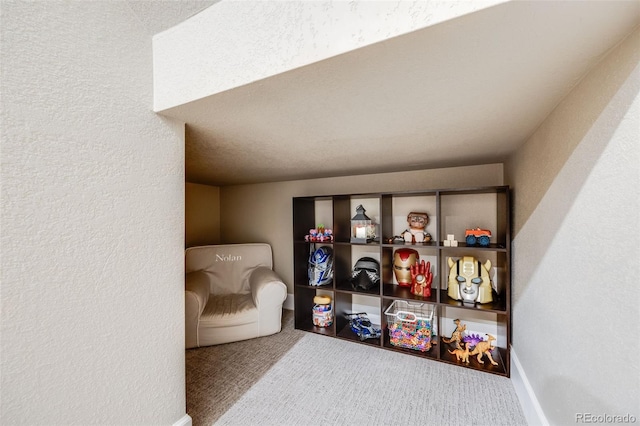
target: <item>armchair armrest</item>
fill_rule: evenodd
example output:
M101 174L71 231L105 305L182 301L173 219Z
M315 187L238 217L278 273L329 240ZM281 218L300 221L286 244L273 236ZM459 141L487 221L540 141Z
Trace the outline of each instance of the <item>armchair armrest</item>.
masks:
M209 280L204 271L196 271L187 274L186 277L185 290L186 294L187 304L192 303L194 310L196 310L199 317L208 301L210 290Z
M210 289L209 280L205 272L201 271L196 271L187 274L185 282L185 338L186 348L198 347L198 326L200 317L208 301Z
M249 284L254 303L258 308L262 305L282 305L287 295L287 290L286 286L275 272L269 268L265 267L256 267L251 273L249 277Z

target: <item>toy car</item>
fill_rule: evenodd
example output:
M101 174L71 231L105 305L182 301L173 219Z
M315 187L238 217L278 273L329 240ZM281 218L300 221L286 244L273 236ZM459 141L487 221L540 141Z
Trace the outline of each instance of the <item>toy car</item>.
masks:
M371 338L378 338L381 336L382 332L380 328L376 328L367 317L366 313L363 312L359 313L345 314L345 316L349 321L350 329L359 336L361 341Z
M491 231L479 228L471 229L466 229L465 234L466 244L472 246L477 244L483 247L488 247L490 244Z

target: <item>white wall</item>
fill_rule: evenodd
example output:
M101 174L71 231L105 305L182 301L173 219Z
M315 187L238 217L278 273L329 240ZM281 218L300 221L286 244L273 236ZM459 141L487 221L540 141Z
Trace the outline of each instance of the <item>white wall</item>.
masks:
M11 425L133 424L170 425L185 419L183 257L184 242L184 125L161 118L152 112L152 41L125 2L2 2L2 73L1 266L1 385L0 424Z
M552 425L576 424L578 414L634 416L640 422L639 322L638 285L640 182L640 29L636 31L592 70L551 114L528 141L507 164L507 183L514 187L515 235L513 243L513 347L544 415Z

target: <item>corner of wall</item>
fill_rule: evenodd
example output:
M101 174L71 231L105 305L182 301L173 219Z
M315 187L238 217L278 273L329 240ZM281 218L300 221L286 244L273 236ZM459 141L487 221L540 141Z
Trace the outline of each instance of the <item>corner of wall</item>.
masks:
M187 414L186 414L176 422L172 425L175 426L192 426L192 418Z
M219 244L221 240L220 217L220 187L207 185L185 182L185 247L190 247L200 245Z

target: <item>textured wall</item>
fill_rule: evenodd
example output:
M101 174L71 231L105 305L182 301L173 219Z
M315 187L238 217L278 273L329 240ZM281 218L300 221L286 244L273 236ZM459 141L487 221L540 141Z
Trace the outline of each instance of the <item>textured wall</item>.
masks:
M640 30L636 31L594 68L553 112L506 166L507 183L514 187L515 235L513 246L514 325L513 346L547 419L552 424L575 424L577 413L618 415L633 414L639 420L640 374L637 360L640 347L637 337L639 330L638 304L636 300L640 231L639 211L640 109Z
M184 125L165 120L152 112L152 41L125 2L2 2L2 33L2 88L1 319L1 390L0 423L7 425L135 424L170 425L185 417L183 256L184 230Z
M501 164L488 165L356 176L316 179L249 185L221 186L221 233L223 243L242 242L265 242L272 245L274 260L274 269L280 274L287 285L289 294L293 293L292 197L357 193L380 192L499 185L503 184L503 168Z
M324 0L320 1L221 1L181 24L154 36L154 71L155 89L154 108L160 111L290 70L396 36L500 3L505 0L447 1L341 1ZM251 23L251 30L247 32L247 23Z
M185 247L214 244L220 243L220 187L191 183L186 183L185 188Z

